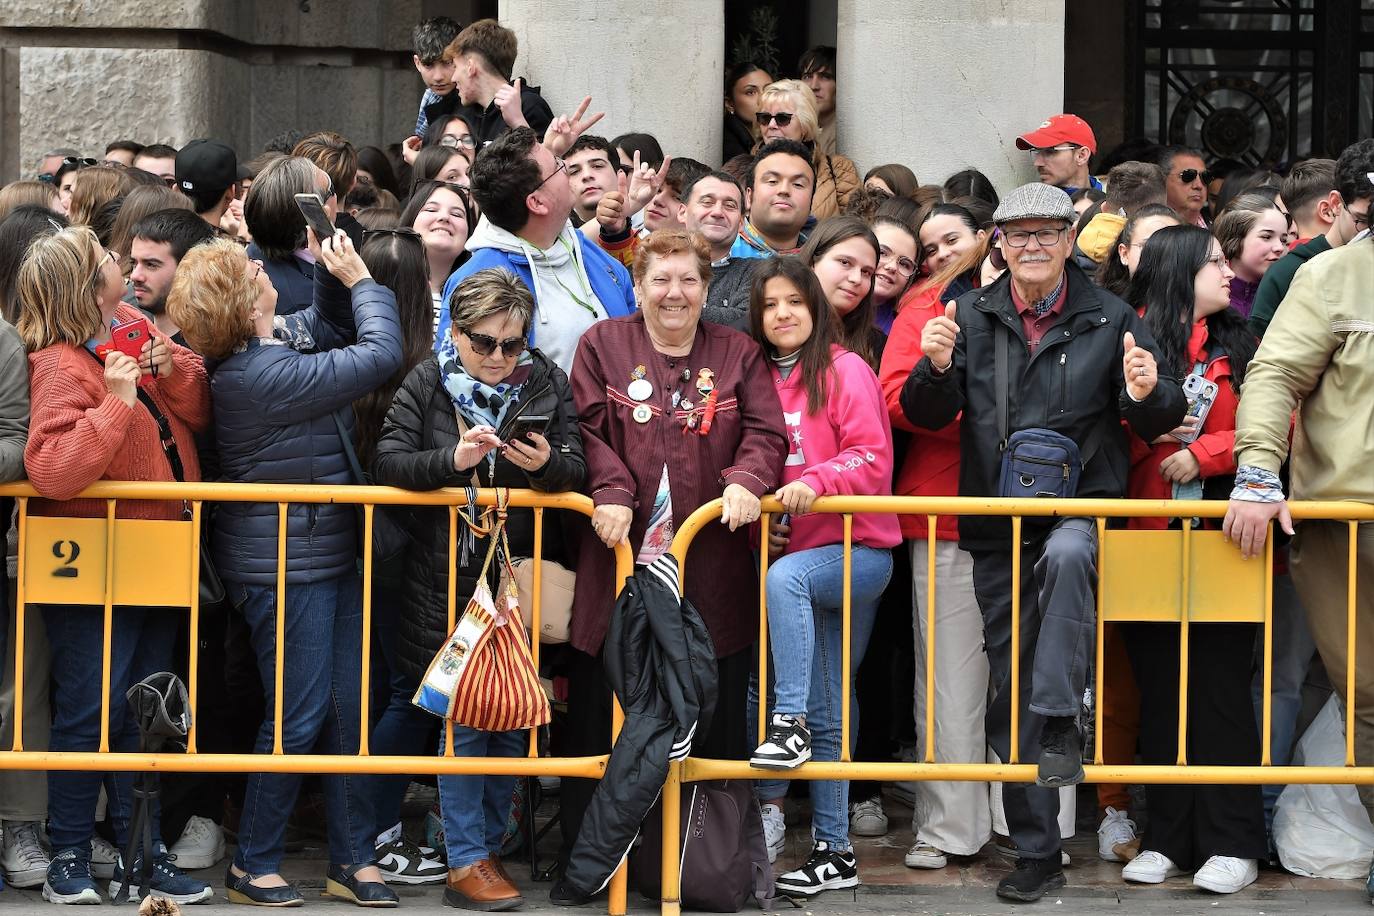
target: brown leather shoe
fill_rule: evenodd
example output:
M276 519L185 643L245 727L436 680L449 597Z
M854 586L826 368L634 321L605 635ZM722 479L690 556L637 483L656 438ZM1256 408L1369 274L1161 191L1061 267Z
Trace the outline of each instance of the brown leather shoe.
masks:
M446 905L458 908L489 912L515 909L523 904L524 900L517 888L504 876L492 859L486 859L475 863L467 869L465 875L457 877L463 869L449 869L444 899Z
M501 878L514 887L515 883L505 868L504 864L500 858L496 856L492 856L490 860L493 867Z

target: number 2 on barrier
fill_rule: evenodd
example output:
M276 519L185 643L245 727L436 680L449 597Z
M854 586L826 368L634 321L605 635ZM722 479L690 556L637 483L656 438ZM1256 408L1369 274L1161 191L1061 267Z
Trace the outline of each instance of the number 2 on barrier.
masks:
M76 578L80 575L75 563L81 552L79 543L73 540L60 540L53 543L52 551L54 556L63 561L62 565L53 570L52 576L59 578ZM69 552L63 548L69 546Z

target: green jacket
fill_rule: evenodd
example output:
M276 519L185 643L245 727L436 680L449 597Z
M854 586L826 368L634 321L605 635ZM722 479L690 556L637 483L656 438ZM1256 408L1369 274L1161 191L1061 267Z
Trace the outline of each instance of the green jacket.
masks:
M1295 247L1266 271L1257 290L1248 321L1249 326L1256 336L1262 338L1291 285L1298 269L1310 259L1323 252L1331 250L1331 245L1324 235L1319 235Z
M1374 503L1374 296L1374 240L1367 239L1338 248L1300 268L1254 359L1248 364L1237 416L1235 455L1238 466L1258 467L1276 473L1289 451L1290 422L1295 409L1299 412L1292 442L1290 498L1304 500L1345 500Z

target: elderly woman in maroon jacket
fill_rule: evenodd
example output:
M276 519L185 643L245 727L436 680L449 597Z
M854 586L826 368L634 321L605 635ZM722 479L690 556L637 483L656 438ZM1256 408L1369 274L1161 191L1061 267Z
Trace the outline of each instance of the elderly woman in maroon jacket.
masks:
M692 753L701 757L741 758L747 754L746 693L758 620L757 573L747 529L760 515L760 496L775 489L788 450L780 405L759 346L742 333L699 320L710 277L710 250L700 235L660 229L641 244L632 268L639 313L595 324L581 339L571 374L588 466L587 484L596 507L591 524L595 535L581 544L572 625L567 754L602 754L609 744L611 698L601 670L600 656L612 609L613 569L605 548L627 540L639 564L667 552L676 530L696 508L715 498L724 498L723 523L710 526L695 539L686 567L686 593L706 621L719 664L719 690L709 732L695 736ZM592 786L588 780L565 780L561 806L566 851L576 836Z

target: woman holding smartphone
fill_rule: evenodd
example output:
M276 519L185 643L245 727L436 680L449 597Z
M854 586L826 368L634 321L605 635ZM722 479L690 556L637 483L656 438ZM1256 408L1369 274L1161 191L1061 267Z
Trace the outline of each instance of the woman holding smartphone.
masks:
M1229 498L1236 469L1233 456L1236 410L1247 366L1256 349L1256 340L1231 304L1231 272L1219 243L1204 228L1182 225L1158 229L1145 246L1129 290L1129 303L1145 310L1144 318L1161 351L1159 373L1182 379L1198 375L1216 395L1200 427L1187 423L1149 444L1134 439L1128 493L1131 498ZM1147 785L1149 820L1141 841L1141 852L1122 869L1124 880L1152 884L1192 871L1194 886L1218 893L1238 892L1257 878L1257 860L1267 854L1261 790L1259 785ZM1257 765L1260 759L1260 744L1250 690L1256 624L1207 623L1189 627L1187 759L1193 765ZM1169 764L1177 760L1179 659L1178 624L1126 623L1125 642L1141 695L1139 747L1143 764ZM1177 525L1176 520L1132 519L1130 528L1153 529Z
M193 435L210 421L210 397L202 358L156 333L136 309L123 304L124 282L114 252L103 249L90 229L74 227L34 239L19 269L16 293L23 306L17 328L28 352L32 408L24 463L33 486L46 498L30 502L32 515L105 518L106 501L75 498L97 480L160 481L201 479ZM97 795L104 784L118 845L125 849L132 796L132 774L53 770L48 775L49 836L54 850L43 888L44 899L57 904L97 904L102 902L89 868ZM52 751L94 751L100 739L103 625L101 606L42 606L52 657ZM124 694L133 683L172 666L176 619L167 609L116 606L110 647L109 750L120 752L138 751L139 731ZM179 903L197 903L212 896L210 886L179 871L160 836L154 808L152 893ZM122 500L116 505L119 518L181 520L184 512L181 501ZM134 356L114 345L112 326L121 325L144 338ZM117 862L109 892L114 899L124 887L125 863Z
M587 473L568 376L539 351L526 348L535 302L523 282L502 268L477 271L462 281L453 294L452 320L437 351L409 373L391 404L377 449L374 473L376 483L423 491L446 487L532 488L552 493L580 489ZM449 870L445 903L464 909L507 910L524 902L498 858L516 778L507 776L440 776L438 781ZM394 657L404 676L419 684L449 633L449 514L444 508L413 509L408 527L415 544L406 557ZM454 725L452 750L456 756L523 756L529 743L526 731L490 732ZM467 549L457 573L454 608L461 609L473 593L489 545L479 540ZM534 519L531 510L512 510L506 529L512 556L534 556ZM557 512L545 515L542 558L556 561L566 556ZM496 595L498 569L492 565L490 586Z

